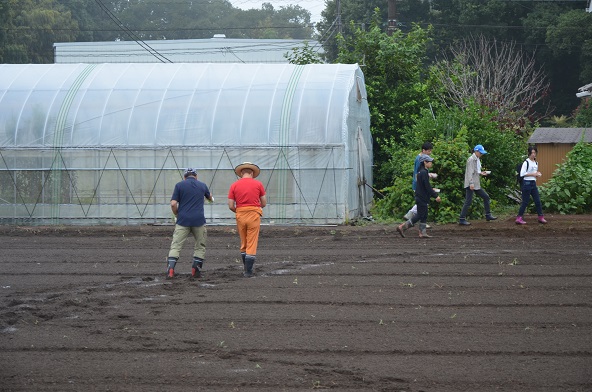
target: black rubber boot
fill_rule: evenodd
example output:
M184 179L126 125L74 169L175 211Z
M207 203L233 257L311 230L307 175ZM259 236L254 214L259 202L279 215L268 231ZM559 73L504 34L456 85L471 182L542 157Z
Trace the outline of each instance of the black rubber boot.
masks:
M204 260L200 258L196 257L194 257L192 266L191 275L192 278L200 278L201 276L201 268L202 270Z
M255 256L247 256L246 254L245 259L245 266L244 277L251 277L254 275L253 271L253 267L256 259Z
M246 269L245 259L246 257L246 253L242 253L241 251L241 257L243 265L243 270L245 273Z

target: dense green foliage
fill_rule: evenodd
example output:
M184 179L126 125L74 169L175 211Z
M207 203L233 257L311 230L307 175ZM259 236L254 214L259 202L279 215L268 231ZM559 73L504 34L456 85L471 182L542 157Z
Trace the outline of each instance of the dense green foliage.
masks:
M214 34L223 33L229 38L308 39L312 39L313 29L310 23L310 12L299 6L291 5L277 9L267 2L259 9L243 10L236 8L227 0L200 0L190 1L136 0L125 1L113 0L90 1L84 0L1 0L0 5L0 63L53 63L53 42L174 39L188 39L211 38Z
M592 144L589 143L579 142L568 154L564 162L558 166L554 173L553 177L545 184L540 187L541 199L544 210L550 212L558 212L564 214L571 214L592 213Z
M592 101L591 97L586 99L583 99L581 103L576 109L573 116L574 118L574 126L581 127L592 128Z
M483 170L492 170L491 176L482 179L481 184L492 197L492 206L509 201L507 196L515 186L514 168L520 152L525 150L526 145L522 137L511 131L500 131L496 122L491 120L498 114L488 109L472 104L465 110L455 108L438 110L434 116L430 110L424 110L421 117L405 135L405 144L392 144L389 149L391 156L388 165L394 179L393 185L384 189L385 197L377 201L372 215L382 219L401 216L414 204L411 184L414 159L424 141L431 141L434 145L432 155L435 159L432 171L438 174L438 178L432 181L432 187L441 189L442 203L430 203L430 220L441 222L449 222L457 220L464 200L464 176L466 161L471 154L474 145L483 144L488 153L481 158ZM480 199L476 198L469 213L469 217L479 217L483 212ZM414 150L405 146L415 146Z
M345 63L359 63L364 71L369 106L371 111L374 160L379 174L375 177L375 183L379 188L390 184L390 179L380 175L381 165L390 158L384 146L398 142L401 129L412 126L422 107L428 107L426 85L421 81L423 65L429 39L429 32L416 25L407 35L399 30L390 36L380 29L380 21L378 14L367 31L351 26L353 34L339 37L339 54L336 62Z
M468 37L484 36L495 39L499 42L516 42L527 55L534 55L538 63L549 77L550 89L546 100L539 104L539 112L550 115L570 115L580 102L575 95L577 88L592 81L590 73L592 50L592 13L585 13L585 2L563 2L494 0L396 0L396 25L403 31L408 31L416 24L433 26L432 42L426 55L432 62L442 58L450 46ZM387 28L388 2L384 0L341 0L341 16L343 35L353 34L351 26L364 29L371 24L374 9L379 8L383 31ZM321 36L334 36L336 29L336 0L328 0L322 21L318 25ZM334 39L330 38L323 43L330 63L337 57L338 53Z
M311 47L308 41L305 41L303 47L298 47L292 48L292 50L283 56L292 64L302 65L311 64L320 64L324 63L322 57L315 48Z
M67 42L76 40L78 28L78 23L72 16L71 11L52 0L37 1L29 0L4 0L0 5L0 62L7 63L53 63L53 54L52 47L54 42Z

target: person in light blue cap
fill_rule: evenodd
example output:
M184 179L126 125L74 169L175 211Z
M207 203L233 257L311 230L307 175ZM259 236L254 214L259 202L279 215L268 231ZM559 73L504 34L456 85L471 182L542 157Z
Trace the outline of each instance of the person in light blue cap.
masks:
M483 199L486 220L490 221L498 219L490 213L490 198L486 191L480 187L480 176L486 176L490 173L486 171L482 171L480 157L488 153L480 143L474 147L472 155L467 160L465 173L464 186L466 193L465 201L460 214L459 225L471 225L466 219L469 207L470 207L475 193Z

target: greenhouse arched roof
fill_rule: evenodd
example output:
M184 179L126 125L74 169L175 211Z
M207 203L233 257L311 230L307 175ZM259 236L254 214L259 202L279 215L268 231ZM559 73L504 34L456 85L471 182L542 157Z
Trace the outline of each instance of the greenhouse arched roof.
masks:
M0 125L8 134L1 141L0 147L111 147L204 146L300 145L343 142L344 113L347 116L349 92L361 73L358 66L349 64L301 66L290 64L126 64L101 64L0 65ZM365 97L365 90L359 93Z

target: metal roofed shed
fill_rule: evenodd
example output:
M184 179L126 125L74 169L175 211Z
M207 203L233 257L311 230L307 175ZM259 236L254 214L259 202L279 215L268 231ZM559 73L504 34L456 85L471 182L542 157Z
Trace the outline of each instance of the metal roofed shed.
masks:
M588 143L592 143L592 128L537 128L529 138L528 143L536 145L538 150L537 159L540 165L542 175L540 181L541 185L550 179L558 164L561 164L567 155L578 142L583 141Z
M289 39L231 39L221 35L217 35L209 39L161 40L150 40L142 42L157 53L156 57L135 41L76 42L54 43L54 62L60 64L75 63L148 63L159 62L192 63L289 63L283 55L289 52L295 47L303 47L306 41L312 47L318 47L322 53L320 45L317 41Z
M233 168L243 161L255 162L263 169L259 177L268 192L268 205L264 211L264 224L339 224L365 215L373 197L368 185L372 186L372 144L370 134L370 119L363 74L358 65L225 64L90 64L0 65L0 224L163 224L171 222L170 198L175 183L181 180L184 167L198 168L198 177L208 185L217 201L205 208L209 224L231 224L235 217L225 204L228 188L236 178Z
M591 83L578 88L578 91L580 92L576 93L576 96L579 98L584 98L591 97L592 95L592 83Z

